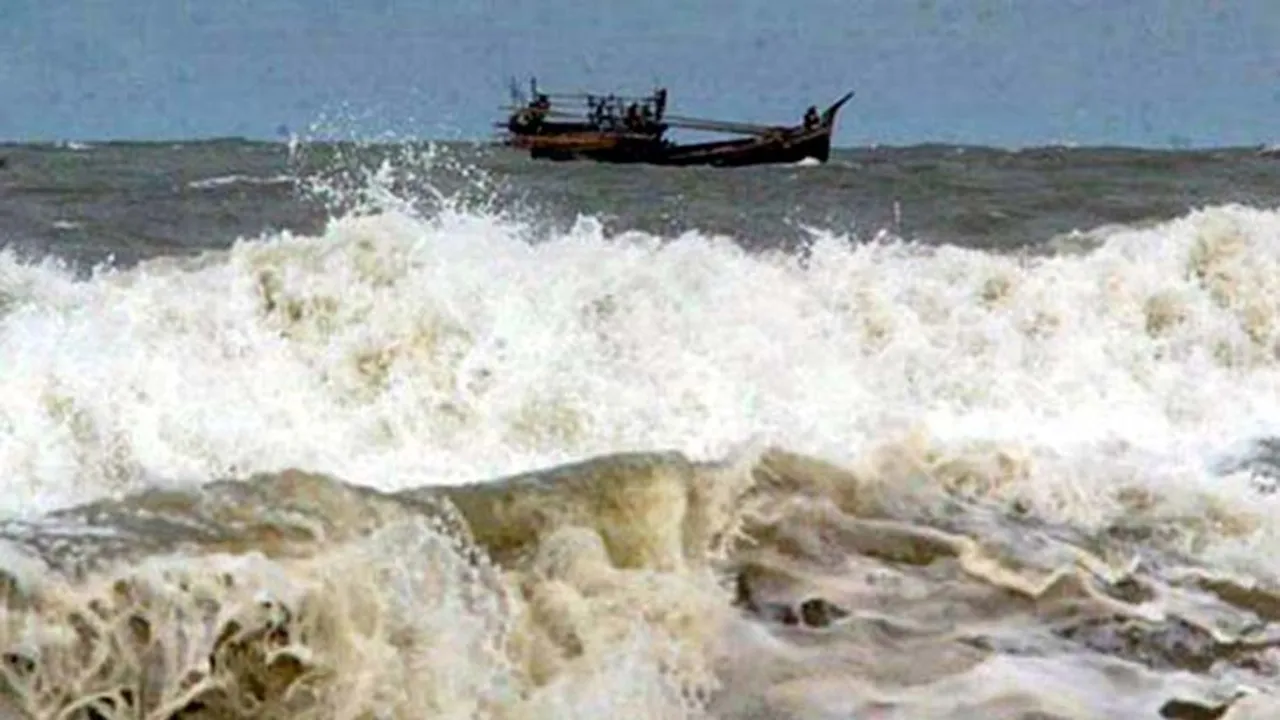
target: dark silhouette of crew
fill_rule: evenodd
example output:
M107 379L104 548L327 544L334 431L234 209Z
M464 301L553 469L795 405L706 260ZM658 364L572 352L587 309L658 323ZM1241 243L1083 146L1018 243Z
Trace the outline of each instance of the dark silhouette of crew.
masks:
M820 118L817 110L815 106L810 106L807 110L804 116L804 129L809 130L816 128L820 123Z

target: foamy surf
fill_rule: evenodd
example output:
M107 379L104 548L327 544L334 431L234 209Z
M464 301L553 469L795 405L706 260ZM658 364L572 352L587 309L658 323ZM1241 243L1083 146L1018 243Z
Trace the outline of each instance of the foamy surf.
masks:
M287 175L263 176L256 176L236 174L211 177L187 182L187 188L201 190L211 190L236 185L270 185L291 184L296 180L292 177Z
M522 227L480 216L452 215L427 221L396 213L336 220L323 237L272 236L195 260L158 260L81 283L54 264L21 265L8 255L1 263L4 443L0 468L27 490L9 497L9 511L35 511L137 486L143 476L202 479L288 466L311 467L379 487L471 480L629 447L676 447L700 457L715 456L756 433L789 447L849 462L888 437L915 432L945 445L994 442L1035 459L1039 470L1079 476L1071 485L1040 482L1012 486L1079 522L1100 508L1056 494L1105 495L1120 478L1093 464L1141 468L1133 481L1163 493L1198 483L1193 478L1225 449L1273 434L1278 426L1274 262L1280 219L1275 212L1230 207L1205 210L1156 228L1118 233L1084 256L1033 259L888 243L852 247L836 237L819 238L805 258L749 255L727 241L692 235L665 242L639 234L606 239L592 222L536 247L521 241Z
M1123 541L1091 550L1054 528L1022 521L1013 544L981 512L952 509L948 530L891 517L906 498L938 509L926 494L907 493L891 465L849 472L808 457L772 450L706 465L673 453L620 455L476 485L427 488L387 494L292 470L183 491L159 490L2 526L7 548L4 696L9 712L44 718L77 707L98 717L584 717L603 711L637 717L1028 717L1203 717L1270 686L1272 633L1258 626L1258 609L1276 601L1228 578L1192 572L1173 553L1123 568L1107 562Z
M270 235L194 259L164 259L78 281L60 266L0 256L0 466L6 480L11 592L6 703L38 717L85 701L106 718L175 712L338 717L562 717L848 717L1152 716L1175 703L1242 714L1239 693L1269 692L1277 504L1248 469L1224 472L1280 427L1276 316L1280 212L1233 206L1206 208L1152 227L1110 229L1081 253L1032 259L890 242L856 245L822 234L803 257L747 254L727 240L694 234L665 240L636 233L607 238L592 220L534 246L520 223L448 210L427 220L407 210L336 218L321 236ZM675 449L613 476L590 465L470 492L465 484L619 451ZM654 496L582 491L645 476L649 466L676 477ZM828 460L756 460L736 450L747 438ZM85 635L77 627L94 597L128 606ZM419 502L445 492L465 522L440 525ZM560 487L610 499L561 516ZM716 519L684 526L718 492ZM284 489L290 467L326 475ZM437 655L451 644L472 649L445 668ZM724 486L726 464L751 483ZM58 515L48 513L96 500L107 504ZM622 499L663 509L648 515Z

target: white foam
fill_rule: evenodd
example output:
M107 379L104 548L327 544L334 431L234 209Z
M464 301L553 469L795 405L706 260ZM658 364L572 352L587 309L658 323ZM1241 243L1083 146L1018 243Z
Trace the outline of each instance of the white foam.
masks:
M1143 482L1172 494L1210 492L1245 503L1243 483L1221 483L1207 469L1224 449L1280 431L1276 313L1280 298L1280 211L1230 206L1205 209L1157 226L1108 232L1101 246L1087 254L1028 260L973 251L879 243L857 246L830 235L820 238L808 260L745 253L728 241L691 233L664 245L641 233L606 239L593 221L536 247L522 241L523 228L485 216L449 213L429 222L398 212L334 221L320 237L273 236L237 244L229 253L186 264L159 262L79 283L55 264L25 265L0 254L0 297L9 297L0 326L0 473L7 481L2 511L27 514L133 488L150 475L198 483L216 475L301 465L386 488L469 480L617 449L677 448L697 456L718 455L753 435L846 461L905 430L916 429L944 444L992 441L1023 449L1035 459L1034 489L1074 519L1088 521L1115 482ZM278 311L264 317L264 287L272 287Z
M294 178L287 175L263 176L257 176L238 174L230 174L232 175L216 176L188 182L187 187L192 189L207 190L238 184L253 185L272 185L293 183Z

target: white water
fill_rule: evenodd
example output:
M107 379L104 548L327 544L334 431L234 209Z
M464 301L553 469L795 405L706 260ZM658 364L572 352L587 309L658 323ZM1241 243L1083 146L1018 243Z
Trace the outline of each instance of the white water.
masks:
M210 177L188 182L187 187L191 189L204 190L217 189L225 186L238 184L249 185L266 185L289 184L294 183L294 178L288 175L258 176L239 174L230 174Z
M0 253L0 476L6 479L0 512L28 515L161 481L195 484L223 474L302 466L382 488L466 481L621 449L677 448L698 456L718 455L754 436L849 463L884 443L909 442L960 456L975 444L994 443L1018 462L1010 481L985 490L996 499L1018 499L1051 516L1089 525L1124 511L1114 497L1120 488L1147 488L1165 499L1160 512L1193 513L1206 502L1265 514L1256 542L1275 536L1274 503L1250 492L1248 478L1215 476L1212 463L1245 450L1250 439L1280 434L1280 315L1280 211L1218 206L1142 230L1114 231L1089 254L1032 261L950 248L932 249L890 244L854 247L836 236L820 240L806 264L785 256L752 256L719 239L690 234L664 245L643 234L606 239L592 222L537 247L521 241L521 227L483 216L447 214L431 222L394 212L336 221L319 237L265 236L195 262L162 260L81 283L53 264L23 265ZM1244 545L1231 555L1273 571L1277 561ZM276 312L264 315L264 293L275 297Z
M1272 548L1280 530L1276 501L1253 491L1248 477L1215 472L1218 461L1247 452L1250 440L1280 435L1280 267L1280 211L1219 206L1143 229L1108 228L1090 251L1038 260L895 244L853 246L840 237L823 237L808 259L744 253L727 240L691 235L664 244L643 234L607 239L591 221L544 245L526 245L521 227L486 216L447 213L430 222L396 211L336 221L319 237L270 236L194 260L163 259L81 282L52 262L29 266L0 253L0 472L4 515L29 515L161 482L196 484L218 476L300 466L386 489L473 480L604 452L667 447L714 457L753 437L854 465L885 445L893 457L984 463L970 492L1088 527L1134 511L1178 521L1210 515L1235 522L1205 522L1216 561L1280 575ZM575 672L531 701L535 717L673 717L672 701L647 643L662 633L641 632L585 674ZM976 688L1069 683L1083 718L1118 712L1117 692L1087 668L994 661L938 697L964 696ZM374 654L339 662L354 678L401 689L440 675L457 688L502 687L500 663L417 671L398 681L395 658ZM799 714L840 716L851 695L797 685ZM429 610L415 595L406 614L465 636L470 627L452 604ZM431 575L421 556L385 550L335 574L344 578L363 565L405 565L406 578ZM627 584L630 612L651 611ZM761 634L773 653L798 654ZM371 582L338 584L354 594ZM1144 490L1155 502L1125 502Z

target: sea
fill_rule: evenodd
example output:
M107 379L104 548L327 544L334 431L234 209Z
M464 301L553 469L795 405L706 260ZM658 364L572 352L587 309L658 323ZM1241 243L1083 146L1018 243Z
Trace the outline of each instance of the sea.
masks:
M184 718L893 720L1260 719L1280 716L1280 157L1253 148L1175 151L1110 148L871 147L836 151L828 163L729 169L535 162L507 149L458 143L217 140L194 142L5 144L0 156L0 718L103 720Z

